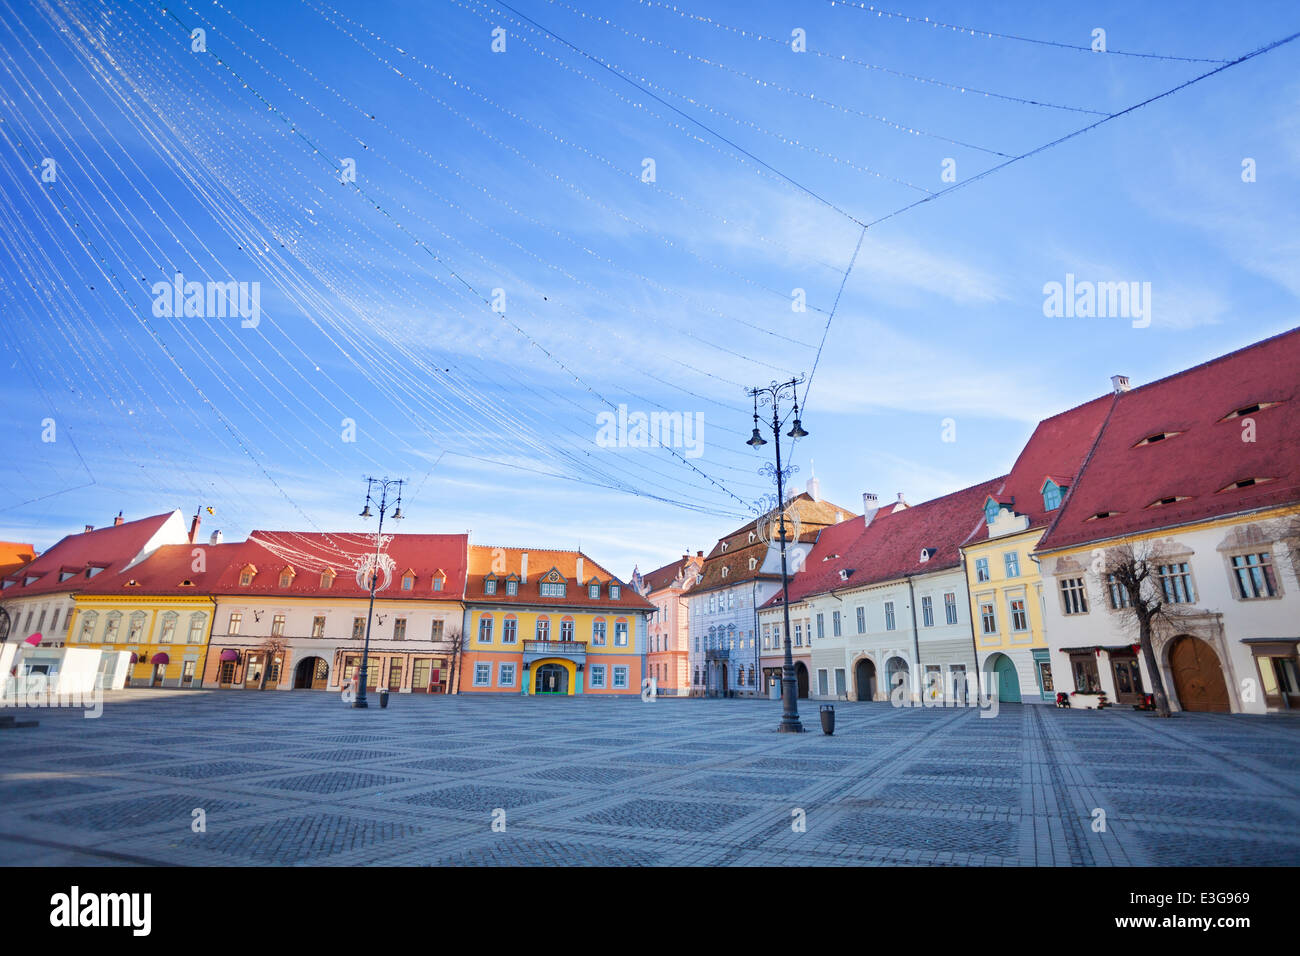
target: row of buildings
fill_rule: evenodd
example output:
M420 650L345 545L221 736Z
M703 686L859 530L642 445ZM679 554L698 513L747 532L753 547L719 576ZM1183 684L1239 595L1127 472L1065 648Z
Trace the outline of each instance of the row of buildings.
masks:
M1108 393L1039 423L1006 473L922 504L864 494L860 513L822 499L816 478L786 502L790 634L800 697L951 704L994 689L1002 702L1055 701L1057 694L1098 695L1127 706L1152 689L1152 673L1138 643L1137 616L1118 561L1143 568L1149 603L1161 605L1151 644L1164 686L1178 709L1262 713L1300 706L1297 654L1300 633L1300 329L1138 388L1116 375ZM57 672L68 651L98 650L105 684L257 690L340 689L357 678L367 626L371 627L368 684L404 693L640 694L645 686L669 696L777 696L784 653L785 621L778 534L772 514L759 517L702 550L623 582L581 552L481 546L460 535L255 532L244 542L200 541L198 514L187 529L179 511L69 536L43 554L0 544L0 634L6 637L0 671ZM373 617L367 615L369 577L380 576Z
M861 515L821 500L816 480L789 501L790 634L800 697L885 701L898 687L911 702L947 703L995 686L1001 701L1054 701L1058 694L1103 695L1113 704L1137 704L1153 687L1130 596L1117 575L1125 562L1148 573L1144 593L1161 609L1151 641L1156 663L1174 709L1262 713L1300 706L1297 654L1300 627L1300 330L1294 330L1139 388L1115 375L1108 393L1039 423L1007 473L921 505L864 495ZM777 695L783 658L784 620L778 546L761 518L718 540L709 554L684 558L643 577L667 650L656 655L670 692L707 696Z
M641 693L650 603L581 552L472 545L467 534L390 534L377 543L373 534L254 531L245 542L223 543L218 532L202 542L197 514L187 530L179 510L96 530L89 526L0 579L0 626L6 638L2 674L39 673L55 678L88 650L98 651L104 685L259 690L341 689L358 680L369 625L368 687L402 693L490 692L528 694L600 694ZM369 577L378 574L373 616L369 612Z

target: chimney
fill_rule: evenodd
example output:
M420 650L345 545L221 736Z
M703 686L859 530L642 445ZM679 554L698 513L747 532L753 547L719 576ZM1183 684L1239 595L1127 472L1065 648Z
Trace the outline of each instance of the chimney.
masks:
M521 552L521 569L520 571L521 583L526 584L528 577L528 552Z
M210 537L210 545L222 545L223 537L221 530L215 530Z
M891 509L892 513L896 513L909 507L908 503L904 500L904 493L900 492L897 495L897 500Z
M200 514L197 510L192 520L189 535L189 542L193 544L197 543L197 538L201 520Z
M581 555L577 558L576 565L576 578L578 583L582 584L584 580L584 560Z
M114 527L119 526L123 524L124 520L123 514L120 510L119 513L114 520Z
M872 522L879 509L877 503L877 495L870 493L863 493L863 500L864 527L868 527Z
M696 555L698 557L703 557L703 551L701 550L697 550Z
M1130 390L1130 386L1129 377L1125 375L1112 375L1111 380L1113 393L1117 394L1122 392L1126 392Z
M89 533L94 530L94 526L89 524L85 524L83 533Z

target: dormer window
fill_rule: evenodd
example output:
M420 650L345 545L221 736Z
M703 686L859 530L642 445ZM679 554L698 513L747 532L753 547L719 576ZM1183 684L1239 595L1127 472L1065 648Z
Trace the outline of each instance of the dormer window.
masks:
M401 580L401 589L404 591L410 591L414 589L415 579L415 575L413 571L408 570L403 576Z
M724 566L721 570L722 577L725 578L729 576L729 567Z
M1218 493L1250 487L1276 480L1274 478L1266 477L1252 477L1238 480L1220 489Z
M753 571L757 568L758 562L756 558L751 556L749 559L749 570Z
M927 563L935 553L937 549L931 548L922 548L920 554L919 559L920 563Z
M320 580L320 587L323 589L330 589L336 576L334 570L326 568L322 573Z
M287 567L280 572L278 588L285 589L291 587L296 574L292 567Z
M1000 506L998 502L991 498L986 503L984 511L986 523L990 525L996 521L1000 510Z
M592 582L588 587L588 594L590 599L599 599L600 595L600 587L599 583Z
M721 551L726 553L730 544L724 540L721 544Z
M126 586L134 588L139 586L137 579L131 579L126 582Z
M11 579L6 579L3 581L2 588L7 589L13 586L16 582Z
M436 592L443 590L446 579L446 575L444 571L440 569L434 573L432 580L433 590Z
M1120 512L1108 511L1100 511L1090 516L1087 520L1091 521L1095 520L1099 520L1111 517L1117 516Z
M93 565L87 568L86 574L87 578L92 578L103 570L105 566ZM35 580L35 578L31 578L30 580Z
M1181 501L1188 500L1190 496L1185 496L1175 495L1161 498L1150 503L1147 507L1152 508L1170 505Z
M548 597L564 597L566 593L566 579L554 568L542 577L539 583L539 591L541 596Z
M1260 411L1281 404L1278 402L1257 402L1237 408L1219 420L1224 421L1250 415Z
M484 594L495 594L497 590L497 579L494 575L490 575L484 578Z
M1136 443L1134 447L1142 447L1166 440L1182 433L1181 431L1163 431L1149 435Z
M621 588L619 584L611 582L609 586L609 596L611 600L620 600L621 592Z
M181 587L193 587L194 585L192 579L186 579L181 582Z
M75 576L77 572L74 570L65 570L60 571L59 581L62 582L66 581Z
M851 575L853 569L840 569L838 573L841 581L847 581Z
M1053 511L1060 507L1063 495L1063 488L1051 479L1047 479L1044 483L1041 489L1045 511Z
M516 596L518 593L519 580L512 578L506 581L506 594L509 596Z
M751 543L756 539L756 532L751 530L748 534L748 542Z

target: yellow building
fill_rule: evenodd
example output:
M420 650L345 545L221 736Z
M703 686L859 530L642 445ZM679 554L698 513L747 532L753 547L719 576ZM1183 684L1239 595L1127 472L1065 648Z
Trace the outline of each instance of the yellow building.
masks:
M561 695L592 694L641 694L647 614L655 608L638 593L579 552L474 546L469 549L469 571L466 590L464 665L460 677L460 691Z
M188 544L162 546L145 560L108 578L98 577L76 594L66 636L67 646L129 651L133 656L127 686L189 687L202 680L216 603L209 588L223 569L223 552L234 545L193 546Z
M985 499L983 521L962 547L981 682L987 691L994 676L1001 701L1054 700L1056 692L1046 634L1043 579L1032 555L1042 534L1058 513L1079 468L1096 439L1114 401L1109 394L1039 423L998 492Z

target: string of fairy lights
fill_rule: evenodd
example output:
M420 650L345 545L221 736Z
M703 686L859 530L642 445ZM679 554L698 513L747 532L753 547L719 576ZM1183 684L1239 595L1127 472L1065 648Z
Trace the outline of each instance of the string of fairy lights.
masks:
M297 8L369 67L370 85L328 77L221 0L130 5L108 0L34 0L33 17L0 9L0 248L19 287L4 286L9 342L37 376L103 421L94 440L156 487L179 488L237 514L248 497L232 473L196 465L233 448L318 535L279 531L258 540L301 568L353 566L366 552L346 535L322 532L288 482L291 469L350 483L359 465L382 472L401 462L432 470L447 456L720 516L743 517L766 488L739 444L742 383L810 366L803 405L869 227L952 191L914 183L888 144L858 157L823 135L835 118L909 140L932 140L994 159L962 186L1128 112L979 87L809 45L816 62L902 78L946 94L1098 119L1030 150L949 134L930 121L858 107L696 46L687 38L632 25L566 0L546 0L551 8L667 59L672 80L583 44L504 1L449 0L460 29L505 25L527 68L577 85L591 114L630 117L645 138L723 175L746 175L723 194L653 177L578 127L406 44L323 0L300 0ZM592 445L594 416L628 406L669 413L683 400L720 409L698 459L666 444L650 455L603 454ZM222 317L151 313L149 289L180 274L230 276L252 272L270 288L259 325L244 329ZM462 158L377 108L379 87L426 108L448 132L475 144ZM821 176L793 164L798 155L873 182L886 215L852 212ZM646 12L772 46L790 39L659 0L637 0ZM964 27L836 0L830 6L979 39L1082 50L1089 47ZM753 91L754 116L726 101L722 87L693 90L671 63L695 64ZM755 196L777 195L829 241L804 243L777 215L755 215ZM361 416L378 441L336 455L340 426L372 402L382 412ZM1106 50L1113 57L1219 65L1191 83L1240 61ZM811 133L782 128L790 110L817 112ZM41 180L42 160L56 154L66 171L54 183ZM816 322L789 320L793 286ZM348 178L342 156L363 156L365 175ZM727 240L742 235L757 257L736 257ZM478 150L497 157L490 166L472 161ZM742 143L726 126L766 144ZM601 228L619 241L594 241ZM190 46L199 27L207 46Z

